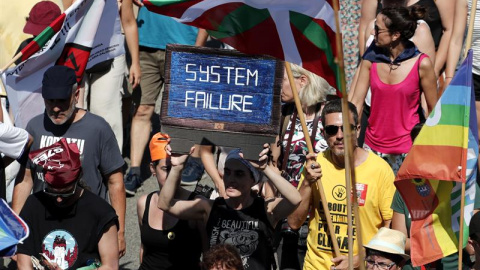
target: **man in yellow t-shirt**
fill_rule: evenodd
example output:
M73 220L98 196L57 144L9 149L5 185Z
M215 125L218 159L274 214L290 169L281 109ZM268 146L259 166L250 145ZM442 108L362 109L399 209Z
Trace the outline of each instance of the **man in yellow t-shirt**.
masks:
M349 194L345 186L344 141L343 124L340 99L326 103L322 113L323 134L327 141L329 149L323 153L307 155L307 165L299 185L299 191L302 196L302 201L299 207L288 218L289 225L294 229L299 228L304 222L310 209L313 216L309 222L309 232L307 240L307 252L304 264L304 269L326 270L331 269L348 269L348 255L347 218L347 204L346 199ZM354 105L349 103L349 119L352 124L352 143L354 147L353 155L356 177L356 185L363 244L367 244L382 226L389 227L393 214L390 206L395 192L393 171L385 161L373 153L355 146L359 128L357 111ZM333 227L342 255L334 259L333 250L319 193L316 183L318 179L322 181L332 221ZM354 216L353 238L354 242L354 266L356 269L359 265L356 237L359 232L356 229Z

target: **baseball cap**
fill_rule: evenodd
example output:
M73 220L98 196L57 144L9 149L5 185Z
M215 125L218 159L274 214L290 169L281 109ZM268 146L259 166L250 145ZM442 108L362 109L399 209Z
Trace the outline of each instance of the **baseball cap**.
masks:
M76 82L76 75L74 70L68 67L59 65L56 65L49 68L44 74L42 84L42 97L45 99L70 99L72 92L72 88Z
M79 149L75 143L68 143L63 137L61 140L47 147L39 149L30 153L29 156L33 163L39 166L43 167L44 179L52 188L63 188L78 179L81 172L81 166Z
M167 158L168 156L167 152L166 151L166 147L168 144L168 139L170 139L169 135L168 134L159 132L154 135L151 140L149 144L150 153L151 157L151 161L154 161Z
M29 16L23 30L24 33L29 34L36 36L38 35L58 17L61 15L61 11L58 5L53 2L49 1L41 1L34 5L30 11Z
M239 161L250 170L254 178L255 183L257 183L260 181L261 177L261 176L258 170L255 168L253 166L249 161L240 156L240 153L242 153L241 149L237 148L229 152L229 153L226 158L225 163L229 161L230 160L237 160Z

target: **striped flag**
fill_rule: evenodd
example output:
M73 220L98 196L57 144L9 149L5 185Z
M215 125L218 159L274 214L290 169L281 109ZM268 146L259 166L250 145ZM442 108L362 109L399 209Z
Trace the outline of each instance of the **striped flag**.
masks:
M476 191L476 183L478 151L478 136L475 100L472 84L472 54L471 49L464 62L439 100L419 134L398 173L395 185L402 196L409 210L412 221L410 232L411 244L411 257L413 265L417 266L426 264L457 252L460 222L464 222L463 243L465 247L468 237L468 225L473 214L474 202ZM463 182L466 186L466 192L464 214L464 220L460 220L461 187Z
M121 34L117 3L115 0L77 0L72 5L21 52L26 54L22 58L23 62L17 66L9 69L2 74L2 79L5 85L13 113L16 126L25 128L30 119L44 111L44 104L41 95L41 84L44 72L53 65L67 65L76 71L77 81L81 80L84 70L98 63L115 57L124 53L123 38Z
M240 51L250 54L266 54L299 65L324 78L329 84L337 89L338 68L335 62L336 55L335 36L336 29L334 11L331 3L338 0L277 0L273 1L257 0L221 0L217 1L205 0L145 0L144 4L150 11L177 18L180 22L208 30L210 35Z

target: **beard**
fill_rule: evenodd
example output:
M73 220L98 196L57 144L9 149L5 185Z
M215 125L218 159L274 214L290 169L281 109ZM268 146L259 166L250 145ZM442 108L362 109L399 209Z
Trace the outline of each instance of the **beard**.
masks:
M64 113L63 111L64 119L60 120L57 118L55 118L55 114L53 113L47 113L49 118L55 126L56 125L62 125L69 121L72 117L74 112L75 112L76 107L74 106L73 106L66 111Z

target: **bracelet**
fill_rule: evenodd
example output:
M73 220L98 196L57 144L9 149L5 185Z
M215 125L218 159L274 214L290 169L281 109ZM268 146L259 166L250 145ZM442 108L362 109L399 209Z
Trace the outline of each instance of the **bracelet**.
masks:
M445 79L452 78L454 77L448 77L450 76L447 77L446 75Z

